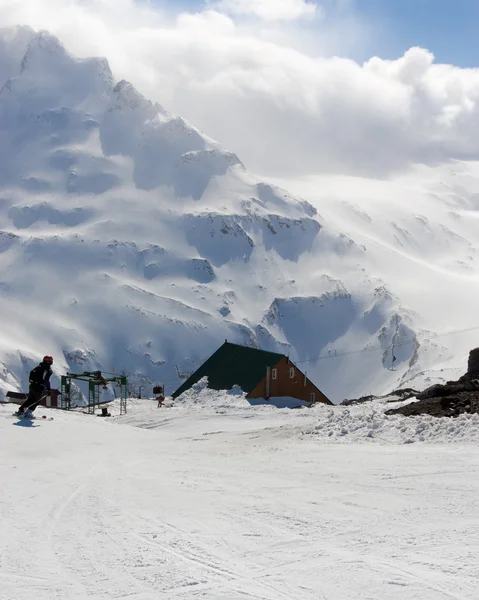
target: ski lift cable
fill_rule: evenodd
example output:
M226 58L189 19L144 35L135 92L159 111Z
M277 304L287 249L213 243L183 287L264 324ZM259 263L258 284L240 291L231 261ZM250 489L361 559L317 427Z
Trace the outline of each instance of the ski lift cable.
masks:
M300 361L294 361L298 364L301 364L323 360L358 354L365 352L370 352L390 349L402 346L416 342L417 338L395 342L388 345L379 346L349 351L341 353L337 353ZM475 326L469 328L447 332L443 334L432 334L421 339L437 339L468 332L478 330L479 326Z

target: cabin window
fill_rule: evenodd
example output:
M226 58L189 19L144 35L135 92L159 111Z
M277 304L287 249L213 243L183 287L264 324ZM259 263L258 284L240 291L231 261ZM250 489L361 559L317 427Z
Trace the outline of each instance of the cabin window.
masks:
M277 379L277 370L278 369L274 368L272 370L272 379L275 380Z
M310 393L310 402L315 402L315 393Z
M290 374L289 376L292 380L295 376L295 370L292 366L290 369Z

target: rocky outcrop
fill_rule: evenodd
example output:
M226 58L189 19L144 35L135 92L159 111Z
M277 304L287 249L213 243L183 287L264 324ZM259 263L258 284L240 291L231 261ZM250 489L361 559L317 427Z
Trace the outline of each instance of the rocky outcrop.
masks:
M479 413L479 347L470 351L468 363L468 371L456 381L449 381L444 384L433 385L417 395L418 401L403 407L389 411L385 414L400 414L406 416L426 414L439 417L454 417L464 413Z
M387 414L400 414L404 416L414 416L426 414L437 417L456 417L464 413L479 413L479 392L461 392L459 393L444 397L436 397L424 399L418 402L410 404L394 410L387 411Z
M379 396L369 395L365 396L355 399L344 400L340 405L347 406L361 404L366 402L370 402L374 400L382 400L388 398L387 402L398 402L407 400L413 397L417 396L418 392L411 388L404 388L393 391L385 396Z
M479 378L479 348L474 348L476 349L471 350L469 355L468 366L467 376L471 378Z

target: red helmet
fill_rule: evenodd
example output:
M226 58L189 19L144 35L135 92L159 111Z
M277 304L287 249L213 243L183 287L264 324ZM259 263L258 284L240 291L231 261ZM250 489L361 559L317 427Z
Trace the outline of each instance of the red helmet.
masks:
M43 358L43 362L48 363L53 363L53 357L49 355L45 355Z

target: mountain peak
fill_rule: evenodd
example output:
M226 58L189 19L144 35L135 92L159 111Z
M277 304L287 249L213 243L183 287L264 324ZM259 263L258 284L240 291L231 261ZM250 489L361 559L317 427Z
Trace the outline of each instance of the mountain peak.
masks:
M158 113L166 113L165 109L157 103L153 103L142 95L129 81L121 80L115 84L113 90L113 100L110 107L110 110L116 110L125 108L133 110L144 109L152 118Z
M64 358L61 369L75 366L74 356L86 356L84 369L123 368L143 382L162 381L171 390L227 338L236 343L263 345L308 365L309 372L332 398L363 395L373 379L378 391L426 371L442 348L424 354L417 346L414 329L420 321L415 314L407 321L404 307L429 312L429 299L422 309L410 287L411 273L423 281L424 291L437 287L450 306L458 294L441 283L450 268L473 271L477 250L469 213L450 216L450 207L472 209L473 203L455 206L452 193L459 189L460 174L446 178L444 218L436 216L442 206L426 192L420 202L427 219L391 200L385 209L383 189L362 180L360 192L347 185L342 202L340 188L322 180L308 195L322 213L302 198L247 172L239 158L180 117L147 99L126 79L115 83L105 58L75 59L49 32L9 31L4 39L0 30L0 77L8 76L0 97L0 252L2 259L0 303L4 326L0 359L13 378L0 375L0 395L9 382L24 377L36 357L47 351ZM462 283L462 302L474 307L474 283ZM347 357L348 377L338 376L339 367L342 354ZM383 344L400 344L392 370L392 349L383 350ZM434 269L425 270L428 257L435 260ZM55 315L48 323L44 315Z
M67 53L63 45L57 38L46 31L43 30L36 33L30 41L22 61L21 64L21 72L32 66L32 60L35 60L34 67L38 66L38 57L43 62L46 57L56 57L62 59L66 57Z

